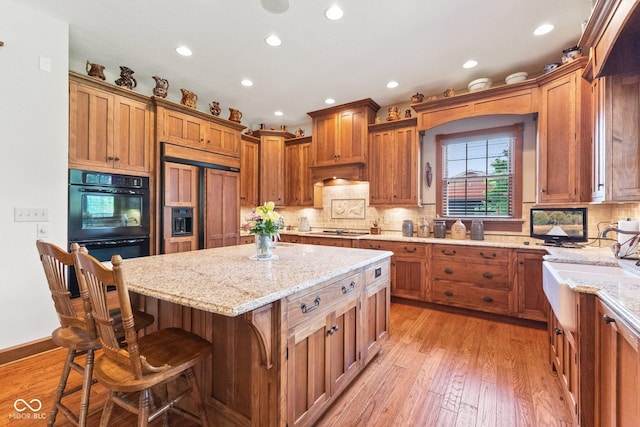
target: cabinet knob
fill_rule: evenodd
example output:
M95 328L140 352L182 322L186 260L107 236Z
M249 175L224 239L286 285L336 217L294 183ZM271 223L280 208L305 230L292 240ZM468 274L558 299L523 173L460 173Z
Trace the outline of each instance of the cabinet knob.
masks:
M545 189L541 189L540 191L541 193L545 193L546 192Z
M445 268L444 271L447 274L453 274L453 270L450 268Z
M485 272L484 274L483 272L483 277L487 279L492 279L494 277L493 274L489 273L490 272Z
M557 327L555 328L554 329L554 333L557 335L561 335L563 334L563 330Z
M444 294L449 297L453 296L455 294L451 291L449 290L445 290L447 291L444 291Z
M115 159L113 158L115 157L109 156L108 155L107 160L112 161Z
M604 314L603 317L604 322L607 324L611 323L615 323L616 321L615 319L606 314Z
M120 158L119 157L115 157L114 160L115 161L120 161Z
M493 302L493 298L489 296L486 296L482 298L484 302L490 303Z

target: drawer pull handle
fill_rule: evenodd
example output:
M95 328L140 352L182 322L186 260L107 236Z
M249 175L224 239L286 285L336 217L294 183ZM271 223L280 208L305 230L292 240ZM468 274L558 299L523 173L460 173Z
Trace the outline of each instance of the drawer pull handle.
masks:
M557 327L555 328L554 329L554 333L557 335L561 335L563 334L563 330Z
M493 274L489 273L490 272L485 272L484 274L483 272L483 277L487 279L491 279L493 278Z
M454 256L456 254L456 250L453 250L449 251L445 249L442 249L441 251L444 255L449 256Z
M493 298L489 296L485 296L484 298L483 296L483 301L489 303L493 302Z
M405 252L411 253L415 253L417 250L417 248L415 247L411 248L407 248L406 245L404 248Z
M480 252L480 256L486 259L494 259L498 256L497 255L496 253L491 253L493 254L488 255L483 252Z
M604 314L603 317L604 322L607 324L611 323L615 323L616 322L615 319L606 314Z
M450 297L454 295L454 293L452 292L453 291L448 290L444 291L444 293L445 295Z
M445 268L444 271L447 274L453 274L453 270L450 268Z
M352 281L351 282L348 289L344 284L341 289L343 294L347 294L353 291L355 287L355 283L356 282Z
M319 296L317 296L314 301L314 305L310 307L307 306L306 303L302 303L300 307L303 313L307 313L311 312L315 310L319 307L320 303L321 300Z

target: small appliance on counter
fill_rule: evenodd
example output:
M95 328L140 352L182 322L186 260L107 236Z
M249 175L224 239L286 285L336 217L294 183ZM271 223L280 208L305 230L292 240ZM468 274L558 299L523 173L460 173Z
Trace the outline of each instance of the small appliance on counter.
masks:
M635 255L638 250L639 243L640 243L636 233L640 233L640 223L637 221L632 221L629 217L624 220L620 220L618 223L618 229L624 231L629 232L629 234L623 233L618 233L617 238L620 248L618 252L618 257L627 257Z
M412 220L404 220L402 226L402 235L406 237L412 237L413 235L413 231L414 225Z

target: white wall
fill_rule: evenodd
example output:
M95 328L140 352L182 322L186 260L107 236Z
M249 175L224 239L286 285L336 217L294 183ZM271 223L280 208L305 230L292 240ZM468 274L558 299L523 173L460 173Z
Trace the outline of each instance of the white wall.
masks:
M14 208L48 208L50 235L47 240L66 247L68 127L68 24L44 15L10 0L0 0L0 39L5 43L0 49L0 144L2 155L0 176L0 349L47 337L59 325L35 246L37 236L35 222L14 222ZM51 71L47 72L40 69L40 57L51 60Z

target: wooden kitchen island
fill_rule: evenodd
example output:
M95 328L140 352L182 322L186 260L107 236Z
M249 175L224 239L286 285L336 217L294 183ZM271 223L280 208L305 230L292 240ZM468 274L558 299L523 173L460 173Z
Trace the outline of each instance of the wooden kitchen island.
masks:
M150 328L183 327L213 342L213 354L197 371L198 380L215 425L292 426L312 424L377 353L389 333L389 273L391 252L285 243L279 243L274 252L278 258L270 261L256 261L248 258L256 252L253 244L123 260L124 274L136 307L156 316L156 323Z

